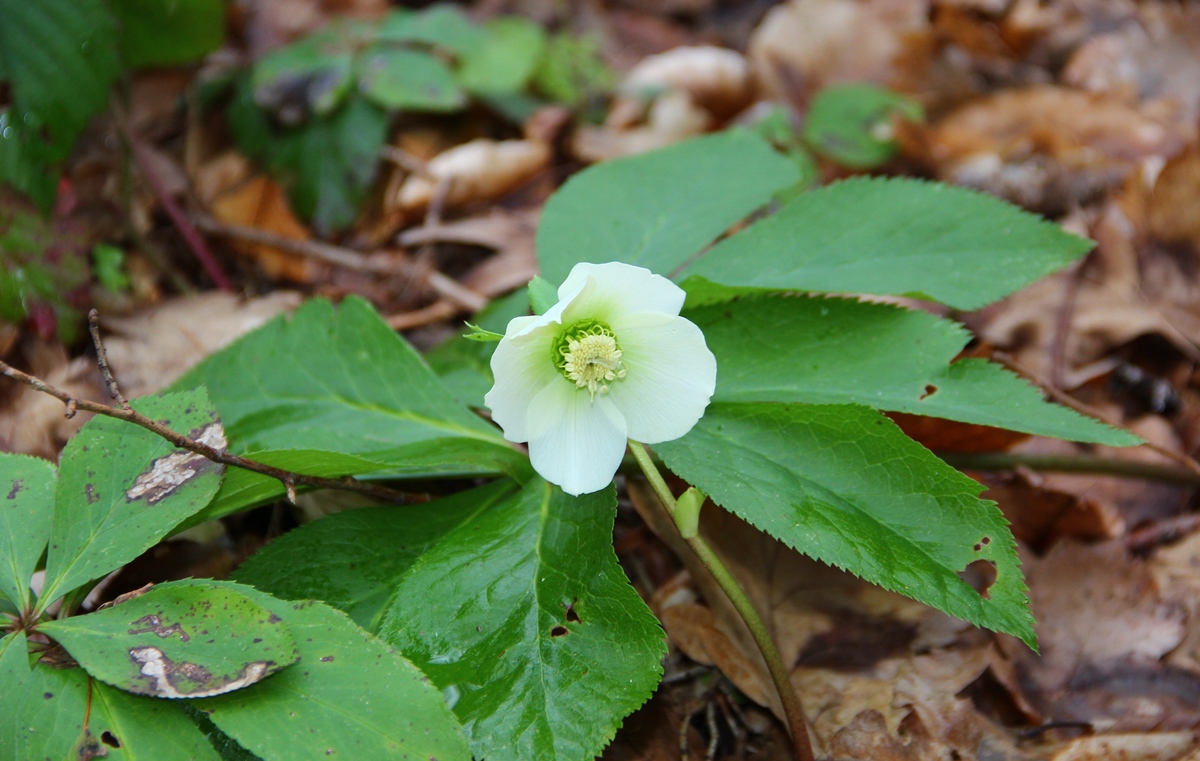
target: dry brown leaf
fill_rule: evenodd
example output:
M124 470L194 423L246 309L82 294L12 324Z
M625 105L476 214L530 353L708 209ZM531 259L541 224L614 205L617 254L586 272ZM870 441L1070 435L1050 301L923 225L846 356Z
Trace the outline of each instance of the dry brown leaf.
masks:
M750 40L749 53L762 93L773 99L803 103L819 89L833 82L865 81L888 85L896 76L896 60L905 53L910 40L921 36L928 31L929 3L924 0L794 0L771 10Z
M494 249L496 253L472 267L459 278L461 284L478 293L493 298L526 284L537 272L535 249L535 234L539 210L525 209L520 211L495 210L483 215L431 226L416 227L402 233L398 239L402 246L415 246L439 242L461 243Z
M631 128L607 127L580 127L573 136L570 145L571 153L584 161L597 162L634 155L666 146L705 133L710 127L712 119L708 112L694 103L689 95L679 90L670 90L654 100L650 106L645 126Z
M1189 753L1198 747L1197 735L1193 732L1164 732L1121 735L1117 734L1083 737L1038 754L1039 761L1125 761L1184 761L1185 753L1188 759L1195 758Z
M267 296L245 300L232 294L213 291L193 297L179 298L128 316L104 318L102 323L106 333L105 341L109 362L125 395L131 397L153 393L168 385L202 359L277 315L294 310L302 300L298 293L278 290Z
M28 454L56 461L62 447L92 415L81 411L71 419L66 419L64 403L27 386L6 380L0 388L0 451ZM84 356L70 361L62 345L30 338L25 344L24 352L30 362L30 371L45 382L81 398L100 400L107 399L95 361Z
M400 188L397 200L400 208L409 213L423 211L440 191L445 193L442 202L447 209L477 201L495 200L540 173L548 166L552 153L549 145L535 140L496 141L488 139L477 139L440 153L427 163L425 174L412 174ZM444 184L444 192L438 188Z
M1036 86L1020 89L1008 89L965 105L939 121L929 135L929 155L939 179L980 189L1044 213L1057 214L1095 199L1103 192L1118 187L1145 160L1170 154L1181 149L1186 136L1160 119L1112 96L1052 86Z
M252 227L292 240L304 241L311 239L311 232L292 214L281 188L269 179L259 176L216 198L211 206L214 217L222 223ZM255 259L269 277L296 283L308 283L314 281L323 270L316 260L301 256L264 244L241 241L231 241L232 248Z
M737 51L710 46L690 46L676 48L661 54L645 58L628 72L621 86L622 92L635 96L645 92L655 96L663 90L674 89L687 93L695 104L708 111L719 119L727 119L738 113L754 100L754 86L748 61Z
M1200 677L1162 665L1158 660L1180 644L1184 635L1184 611L1162 598L1147 565L1129 556L1122 542L1088 546L1068 542L1059 544L1044 559L1023 555L1041 650L1040 658L1010 637L1001 638L1002 647L1013 662L1015 682L1023 699L1044 715L1058 720L1087 722L1101 731L1120 731L1183 728L1200 722Z
M1165 658L1168 664L1200 674L1200 532L1172 546L1161 548L1149 562L1150 568L1165 597L1179 605L1186 613L1188 625L1182 643Z

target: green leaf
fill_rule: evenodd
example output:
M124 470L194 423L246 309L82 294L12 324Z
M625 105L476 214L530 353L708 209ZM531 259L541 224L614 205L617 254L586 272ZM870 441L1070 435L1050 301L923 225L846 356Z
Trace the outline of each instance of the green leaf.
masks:
M576 36L564 30L548 38L534 74L535 89L542 96L575 109L585 109L584 119L596 120L603 117L603 113L588 113L586 109L589 105L603 100L616 84L616 76L604 60L599 39L593 35Z
M222 582L210 582L244 594L282 619L298 642L301 663L247 689L191 703L225 733L267 761L332 757L378 761L436 758L440 761L470 760L460 726L438 692L419 671L401 655L355 625L342 613L317 602L284 602L250 587Z
M159 436L127 422L99 416L91 420L67 445L61 457L44 592L38 606L43 609L57 597L136 558L209 502L220 486L224 466L173 446ZM133 400L134 409L176 431L220 448L224 445L221 423L203 388Z
M465 51L458 72L458 79L461 85L472 93L495 95L523 91L533 75L546 44L545 31L537 24L521 17L501 17L490 20L485 26L486 36L482 44Z
M774 193L798 180L794 166L751 133L736 131L686 141L657 151L599 164L575 175L545 204L537 235L538 262L543 276L551 282L562 282L575 263L619 261L642 266L660 274L668 274L744 217L766 204Z
M1017 430L1038 435L1121 446L1137 445L1138 437L1044 400L1039 390L998 365L974 358L950 363L971 338L962 326L927 313L894 306L823 297L759 297L684 311L684 315L700 327L720 369L714 402L797 402L821 404L858 403L881 409Z
M353 24L339 23L270 52L254 64L250 79L255 103L273 114L280 123L291 127L303 123L311 113L327 115L334 111L354 88L355 37L360 30Z
M54 506L55 467L43 459L14 454L0 454L0 593L23 610L29 609L31 599L30 580L49 539Z
M80 668L59 669L41 665L29 667L24 634L14 634L0 644L0 720L0 748L4 748L4 758L14 761L40 761L44 759L89 759L103 756L111 761L149 759L168 761L218 761L217 755L194 724L181 713L178 703L131 695L92 679Z
M466 99L449 68L432 54L378 45L360 56L358 63L358 84L364 96L382 108L421 111L455 111L466 105Z
M964 310L977 309L1069 264L1092 248L1092 242L1067 233L1058 226L995 198L961 188L911 179L853 178L801 195L773 215L722 242L684 269L681 276L746 290L815 291L907 295L930 299ZM705 293L702 283L685 282L693 305L728 299L729 293Z
M7 184L30 198L44 214L49 212L56 197L58 177L56 172L48 171L49 167L61 158L62 151L57 152L28 129L11 114L12 108L0 107L0 185ZM0 293L15 287L4 283ZM0 66L4 60L0 56Z
M285 534L254 555L236 571L236 581L249 584L284 599L319 599L349 614L364 629L376 631L385 602L412 565L445 537L510 495L514 487L510 481L502 481L425 505L414 505L399 510L393 507L357 509L331 515Z
M119 71L116 26L105 0L0 0L0 59L0 67L11 81L13 112L21 114L24 125L34 134L44 135L61 160L72 147L76 137L94 114L102 110L107 103L109 90Z
M412 566L396 589L381 626L381 635L412 659L444 693L466 729L474 756L491 760L542 758L591 759L610 741L623 718L645 701L658 683L665 649L662 631L618 566L610 541L616 505L612 489L573 498L538 478L519 491L450 531Z
M288 190L290 202L297 213L311 220L323 234L346 227L355 220L375 175L379 152L386 139L388 120L384 112L357 94L351 94L341 106L328 116L314 119L300 127L280 128L275 126L253 101L248 84L243 81L229 109L230 126L239 145L246 153L264 162Z
M385 16L378 28L378 40L405 43L419 43L438 47L462 56L486 42L486 35L483 30L471 23L460 9L450 4L436 4L423 11L414 11L407 9L395 9Z
M871 84L853 83L832 86L820 91L813 99L805 119L804 138L815 151L847 167L865 169L885 163L897 153L898 146L894 138L893 120L899 118L917 122L925 117L920 104L908 97Z
M388 327L365 301L349 297L337 309L324 300L309 301L289 319L279 317L205 360L176 383L176 387L204 384L221 414L234 452L284 467L318 461L321 452L334 452L355 461L345 461L342 474L370 471L398 472L408 475L493 473L526 467L528 461L505 442L500 432L454 400L409 344ZM251 474L230 475L240 490L256 480L269 496L283 494L278 482ZM299 462L287 458L286 450L298 450ZM223 490L217 501L224 502L230 492ZM328 470L314 475L340 475Z
M155 587L143 594L91 614L46 622L38 630L59 642L76 661L94 677L127 692L164 698L209 697L248 687L298 661L299 655L294 639L282 619L235 590L191 579Z
M472 406L482 406L484 396L494 382L490 367L490 359L496 348L494 344L473 342L459 336L448 340L426 353L425 359L444 384L454 395L460 404ZM493 301L475 317L480 327L503 334L510 319L529 314L529 298L525 291L519 290Z
M224 41L225 3L220 0L112 0L112 7L121 29L120 46L126 65L133 68L159 66L169 66L190 63L219 48Z
M727 509L796 550L977 625L1016 635L1033 648L1035 637L1014 540L999 509L977 497L984 487L941 462L878 412L854 405L717 404L712 404L696 427L684 438L654 446L668 467ZM995 580L983 596L958 576L972 563L986 564L995 569Z

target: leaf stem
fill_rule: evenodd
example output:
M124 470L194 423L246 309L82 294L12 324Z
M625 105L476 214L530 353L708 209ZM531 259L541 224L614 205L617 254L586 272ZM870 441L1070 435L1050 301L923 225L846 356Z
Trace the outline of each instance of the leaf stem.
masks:
M769 632L750 600L725 565L699 534L684 538L688 545L713 576L746 625L759 648L768 668L785 713L797 761L815 761L800 698L790 680L787 668L773 641ZM676 518L676 500L650 455L643 444L630 439L629 448L664 508L674 522Z

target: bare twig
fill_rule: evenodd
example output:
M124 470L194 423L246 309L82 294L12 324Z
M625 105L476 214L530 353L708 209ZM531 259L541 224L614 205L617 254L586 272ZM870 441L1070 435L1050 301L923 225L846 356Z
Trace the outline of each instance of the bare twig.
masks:
M1099 411L1075 399L1048 382L1022 367L1010 356L1001 352L993 352L992 357L1014 372L1028 379L1038 386L1055 401L1080 413L1098 419L1115 428L1128 431L1125 427L1115 422ZM1196 474L1200 476L1200 463L1186 454L1174 451L1149 441L1144 440L1142 445L1155 452L1181 465Z
M130 147L134 161L141 175L191 250L216 286L222 291L233 292L234 288L198 231L172 197L156 170L144 144L131 130L121 109L114 106L113 111L115 123L123 138Z
M29 386L37 391L53 396L67 405L69 410L78 409L126 421L150 431L180 448L200 455L212 461L258 473L279 480L285 487L299 485L359 492L388 502L399 503L426 501L423 497L358 480L349 476L339 479L305 475L278 468L222 451L181 434L129 407L114 407L76 397L35 377L19 371L0 360L0 374Z
M130 406L119 390L117 382L112 373L108 364L106 351L99 332L99 321L97 309L90 309L88 316L89 329L97 354L97 361L106 385L113 400L117 402L120 408L129 410ZM77 400L70 400L68 403L67 418L74 417Z
M268 245L290 253L315 259L346 269L392 275L398 270L411 277L416 275L417 267L401 251L388 251L385 257L367 255L358 251L319 241L290 239L258 228L223 223L209 217L197 215L194 220L197 227L207 232L253 243ZM437 270L430 269L420 274L426 284L442 298L450 301L465 311L475 312L487 305L488 299Z
M1169 465L1086 455L1042 455L1005 452L987 453L935 453L946 463L958 469L982 471L1006 471L1024 468L1040 472L1084 473L1121 478L1176 484L1200 488L1200 474L1192 470Z
M420 309L396 314L387 317L386 322L393 330L404 331L442 321L453 317L459 310L455 304L443 299Z

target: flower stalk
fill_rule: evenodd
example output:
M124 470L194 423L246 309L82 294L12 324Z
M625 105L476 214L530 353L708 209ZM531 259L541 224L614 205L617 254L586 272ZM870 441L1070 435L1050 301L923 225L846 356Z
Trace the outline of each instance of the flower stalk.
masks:
M814 761L814 755L800 699L792 684L786 667L767 628L747 596L728 569L699 533L688 530L681 530L684 539L699 559L713 576L747 626L765 661L784 710L797 761ZM684 529L692 525L693 520L698 521L699 504L694 504L700 495L699 491L689 490L681 499L688 501L681 516L677 501L644 445L629 439L629 449L658 497L660 503L674 523Z

